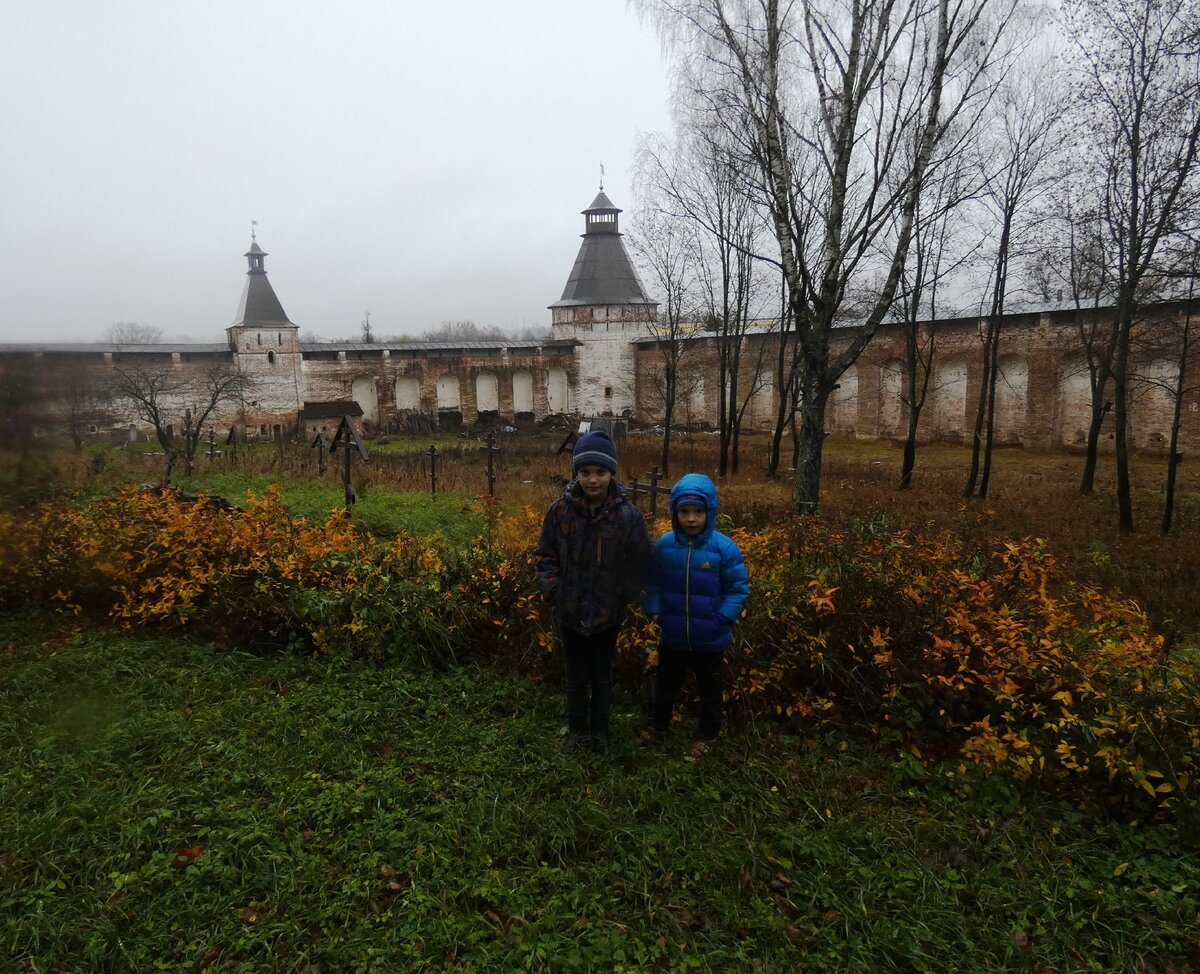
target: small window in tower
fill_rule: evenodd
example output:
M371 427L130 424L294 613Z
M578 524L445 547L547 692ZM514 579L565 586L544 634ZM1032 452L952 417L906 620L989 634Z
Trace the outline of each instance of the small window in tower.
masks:
M282 344L282 333L277 333L277 345L281 346Z
M89 432L93 434L97 433L99 428L94 424L89 425Z
M262 343L262 338L261 333L257 333L257 343L260 347Z
M265 423L260 426L260 435L266 436L268 433L268 427Z
M276 360L274 351L270 350L268 353L268 364L274 364Z
M604 392L605 398L612 398L613 392L612 387L606 385Z

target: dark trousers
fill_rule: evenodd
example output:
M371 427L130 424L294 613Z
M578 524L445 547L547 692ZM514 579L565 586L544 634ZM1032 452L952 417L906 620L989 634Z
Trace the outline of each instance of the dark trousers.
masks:
M618 626L586 635L561 626L560 632L564 653L568 732L574 734L608 735L611 702L613 662Z
M698 652L672 649L659 645L652 723L657 731L664 732L669 728L675 703L689 669L695 673L699 700L699 736L704 739L715 739L718 734L723 720L722 677L724 652Z

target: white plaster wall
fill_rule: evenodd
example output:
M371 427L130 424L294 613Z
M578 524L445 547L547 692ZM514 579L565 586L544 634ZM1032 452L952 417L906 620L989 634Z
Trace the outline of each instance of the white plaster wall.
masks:
M476 407L478 411L499 411L499 404L498 380L496 376L489 372L480 372L476 377Z
M1022 356L1004 356L999 359L996 387L995 427L998 443L1022 443L1025 434L1028 405L1028 391L1029 369L1027 360Z
M522 369L514 372L512 377L514 408L514 412L530 412L534 411L533 388L533 381L531 373L527 370Z
M556 337L574 339L582 343L576 350L578 362L578 385L575 391L573 409L585 415L610 411L616 415L635 410L635 339L652 334L652 324L642 321L608 320L609 309L602 306L592 309L595 321L583 323L557 322L553 326ZM611 397L604 396L606 388L611 389Z
M752 396L746 412L746 419L752 428L773 428L776 421L774 377L764 369L763 373L759 377L759 386Z
M963 433L966 426L967 366L965 361L958 359L949 359L941 365L937 374L934 392L937 432L942 435Z
M353 379L351 390L352 397L358 404L363 411L363 419L373 423L378 422L379 414L377 393L375 379L371 376L360 375Z
M1152 447L1165 447L1169 441L1174 405L1172 389L1176 386L1179 371L1177 361L1162 359L1150 362L1139 370L1133 389L1133 403L1131 409L1131 416L1134 440L1141 445Z
M858 404L858 372L855 365L850 365L836 383L838 388L834 389L830 397L829 408L832 414L827 425L831 430L846 434L855 433L857 426Z
M460 406L460 398L459 381L457 375L450 373L445 373L438 377L436 384L437 404L438 409L458 410Z
M880 371L879 435L884 436L891 436L899 433L903 417L904 364L897 360L889 360Z
M418 380L411 376L400 376L395 381L395 398L398 410L420 410L420 385Z
M1058 384L1058 399L1060 440L1063 445L1085 445L1091 418L1091 402L1090 377L1085 358L1080 357L1068 360L1060 369Z
M549 369L547 375L547 386L548 406L550 413L561 413L568 412L570 407L569 384L566 372L555 365Z

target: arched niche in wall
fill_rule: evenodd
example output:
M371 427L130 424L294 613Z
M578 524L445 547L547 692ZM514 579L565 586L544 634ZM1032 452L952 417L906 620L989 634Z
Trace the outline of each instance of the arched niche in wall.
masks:
M527 370L519 369L512 374L513 390L513 407L515 413L530 413L534 412L533 393L533 381L531 373Z
M475 378L476 406L478 412L499 412L499 400L498 381L496 375L490 372L479 372Z
M1176 386L1179 372L1177 360L1158 359L1136 369L1132 392L1131 415L1132 437L1136 444L1154 449L1166 449L1169 444L1174 405L1173 390Z
M396 409L401 410L420 410L420 384L417 378L410 376L400 376L395 379L395 393Z
M687 414L685 418L689 423L699 423L708 419L706 389L704 374L698 369L685 369L680 372L685 379L686 404Z
M998 362L994 424L996 442L1010 444L1023 443L1026 432L1026 421L1028 410L1028 394L1029 372L1028 362L1024 356L1006 355L1000 357Z
M750 426L760 428L772 428L776 422L775 407L775 380L765 365L763 369L757 376L752 373L748 380L756 386L747 409L747 418Z
M857 427L858 403L858 376L857 367L851 364L838 380L837 387L832 391L827 408L827 430L845 434L853 434Z
M879 375L879 425L878 436L896 436L907 432L901 428L904 417L904 404L903 395L905 366L898 360L888 360L881 369Z
M952 358L942 363L937 372L933 391L937 434L943 437L952 438L961 437L966 427L966 409L968 370L965 360Z
M1090 375L1086 360L1082 356L1066 360L1059 369L1058 382L1058 427L1060 434L1060 442L1064 445L1086 445L1091 418L1091 394Z
M551 413L563 413L569 411L569 383L566 371L557 366L552 366L547 373L547 388L548 408Z
M450 373L446 373L438 377L436 384L437 408L441 410L456 410L460 408L460 394L459 381L457 375Z
M361 375L353 379L351 390L352 397L363 411L363 419L373 423L378 422L378 403L375 380L373 376Z

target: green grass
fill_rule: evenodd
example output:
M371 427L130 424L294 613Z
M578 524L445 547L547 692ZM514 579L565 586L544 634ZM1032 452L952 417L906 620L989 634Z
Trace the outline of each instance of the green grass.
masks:
M130 639L102 631L56 633L44 624L0 618L0 890L0 953L16 971L514 971L1178 971L1200 962L1200 864L1165 826L1122 824L987 783L966 803L943 776L825 735L783 738L769 728L740 727L701 761L687 762L682 728L662 751L634 748L635 701L618 698L612 757L560 757L561 700L554 688L472 670L412 673L283 656L261 658L180 640Z
M427 493L400 490L373 484L361 491L353 508L353 518L380 537L391 537L401 530L418 535L439 535L454 544L470 541L483 530L483 520L468 498L460 494L444 493L433 496ZM224 473L178 480L178 485L182 490L219 495L237 505L244 503L247 489L261 495L275 482L281 487L283 501L295 515L323 522L330 512L344 508L344 492L340 483L280 478L267 474L248 475L235 473Z

